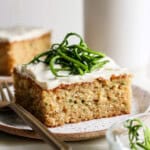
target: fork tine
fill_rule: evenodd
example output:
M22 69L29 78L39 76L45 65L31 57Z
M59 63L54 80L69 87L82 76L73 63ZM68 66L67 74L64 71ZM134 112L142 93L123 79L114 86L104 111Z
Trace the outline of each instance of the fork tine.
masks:
M7 98L5 94L3 89L4 87L3 83L1 83L0 86L0 91L2 100L5 101L7 100Z
M4 84L6 88L10 101L14 101L14 96L12 94L12 92L11 92L7 82L4 82Z

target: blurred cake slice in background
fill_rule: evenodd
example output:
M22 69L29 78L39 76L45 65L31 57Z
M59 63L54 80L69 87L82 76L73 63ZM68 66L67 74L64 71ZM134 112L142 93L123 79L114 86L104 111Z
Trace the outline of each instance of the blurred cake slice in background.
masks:
M50 46L50 44L51 34L49 30L43 28L29 27L12 27L10 28L0 29L0 75L11 75L12 71L15 66L19 64L23 64L28 62L36 55L47 50Z

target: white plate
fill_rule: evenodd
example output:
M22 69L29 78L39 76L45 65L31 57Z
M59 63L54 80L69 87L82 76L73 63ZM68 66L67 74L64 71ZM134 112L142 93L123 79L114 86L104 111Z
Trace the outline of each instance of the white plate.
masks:
M94 138L99 137L105 134L106 129L107 129L115 122L122 119L125 119L132 115L137 114L143 113L147 109L150 104L150 93L136 86L133 86L133 90L132 107L132 113L129 115L125 115L108 118L97 119L88 121L80 122L81 123L67 124L61 127L49 128L54 134L60 135L59 136L62 140L69 141L82 140ZM4 131L5 132L17 135L22 136L33 138L41 138L33 132L31 128L22 121L15 113L11 112L0 112L0 130Z

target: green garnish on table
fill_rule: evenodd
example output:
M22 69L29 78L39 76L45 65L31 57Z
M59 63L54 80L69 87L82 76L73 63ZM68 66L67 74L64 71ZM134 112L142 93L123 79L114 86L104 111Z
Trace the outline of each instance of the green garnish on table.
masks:
M101 68L107 63L110 61L106 60L101 59L105 57L105 56L103 53L96 51L93 50L88 47L79 34L75 33L68 33L65 37L63 41L61 43L57 43L53 44L49 50L36 56L30 63L35 63L42 62L48 65L51 71L54 75L58 77L63 76L59 73L61 73L61 71L67 71L70 73L68 74L83 75L86 73L89 73L96 69ZM70 41L69 41L71 37L74 37L79 39L79 42L76 44L70 44ZM59 68L58 66L59 64Z
M124 126L128 129L128 134L129 142L131 150L139 150L139 148L145 150L150 150L150 128L148 128L140 119L134 118L136 119L130 119L126 121Z

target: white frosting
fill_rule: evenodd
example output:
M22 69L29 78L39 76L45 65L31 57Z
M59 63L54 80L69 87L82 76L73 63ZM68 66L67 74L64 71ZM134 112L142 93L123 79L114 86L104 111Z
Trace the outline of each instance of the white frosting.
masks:
M118 75L126 73L128 74L128 70L125 68L120 68L112 59L108 58L106 59L109 59L109 63L108 63L102 68L94 71L90 73L86 73L85 75L70 75L66 77L55 77L50 70L48 66L43 63L33 64L26 65L22 65L17 67L17 71L21 73L21 74L30 78L35 81L38 85L45 89L51 89L55 88L61 84L69 84L81 82L91 82L95 79L101 77L105 79L111 79L109 78L113 75L119 76ZM66 74L66 72L62 72L64 73L65 76Z
M41 28L29 27L13 27L9 28L4 28L2 29L1 27L0 32L0 41L6 41L11 42L24 40L29 39L31 39L35 37L38 37L48 32L49 32L49 30Z

